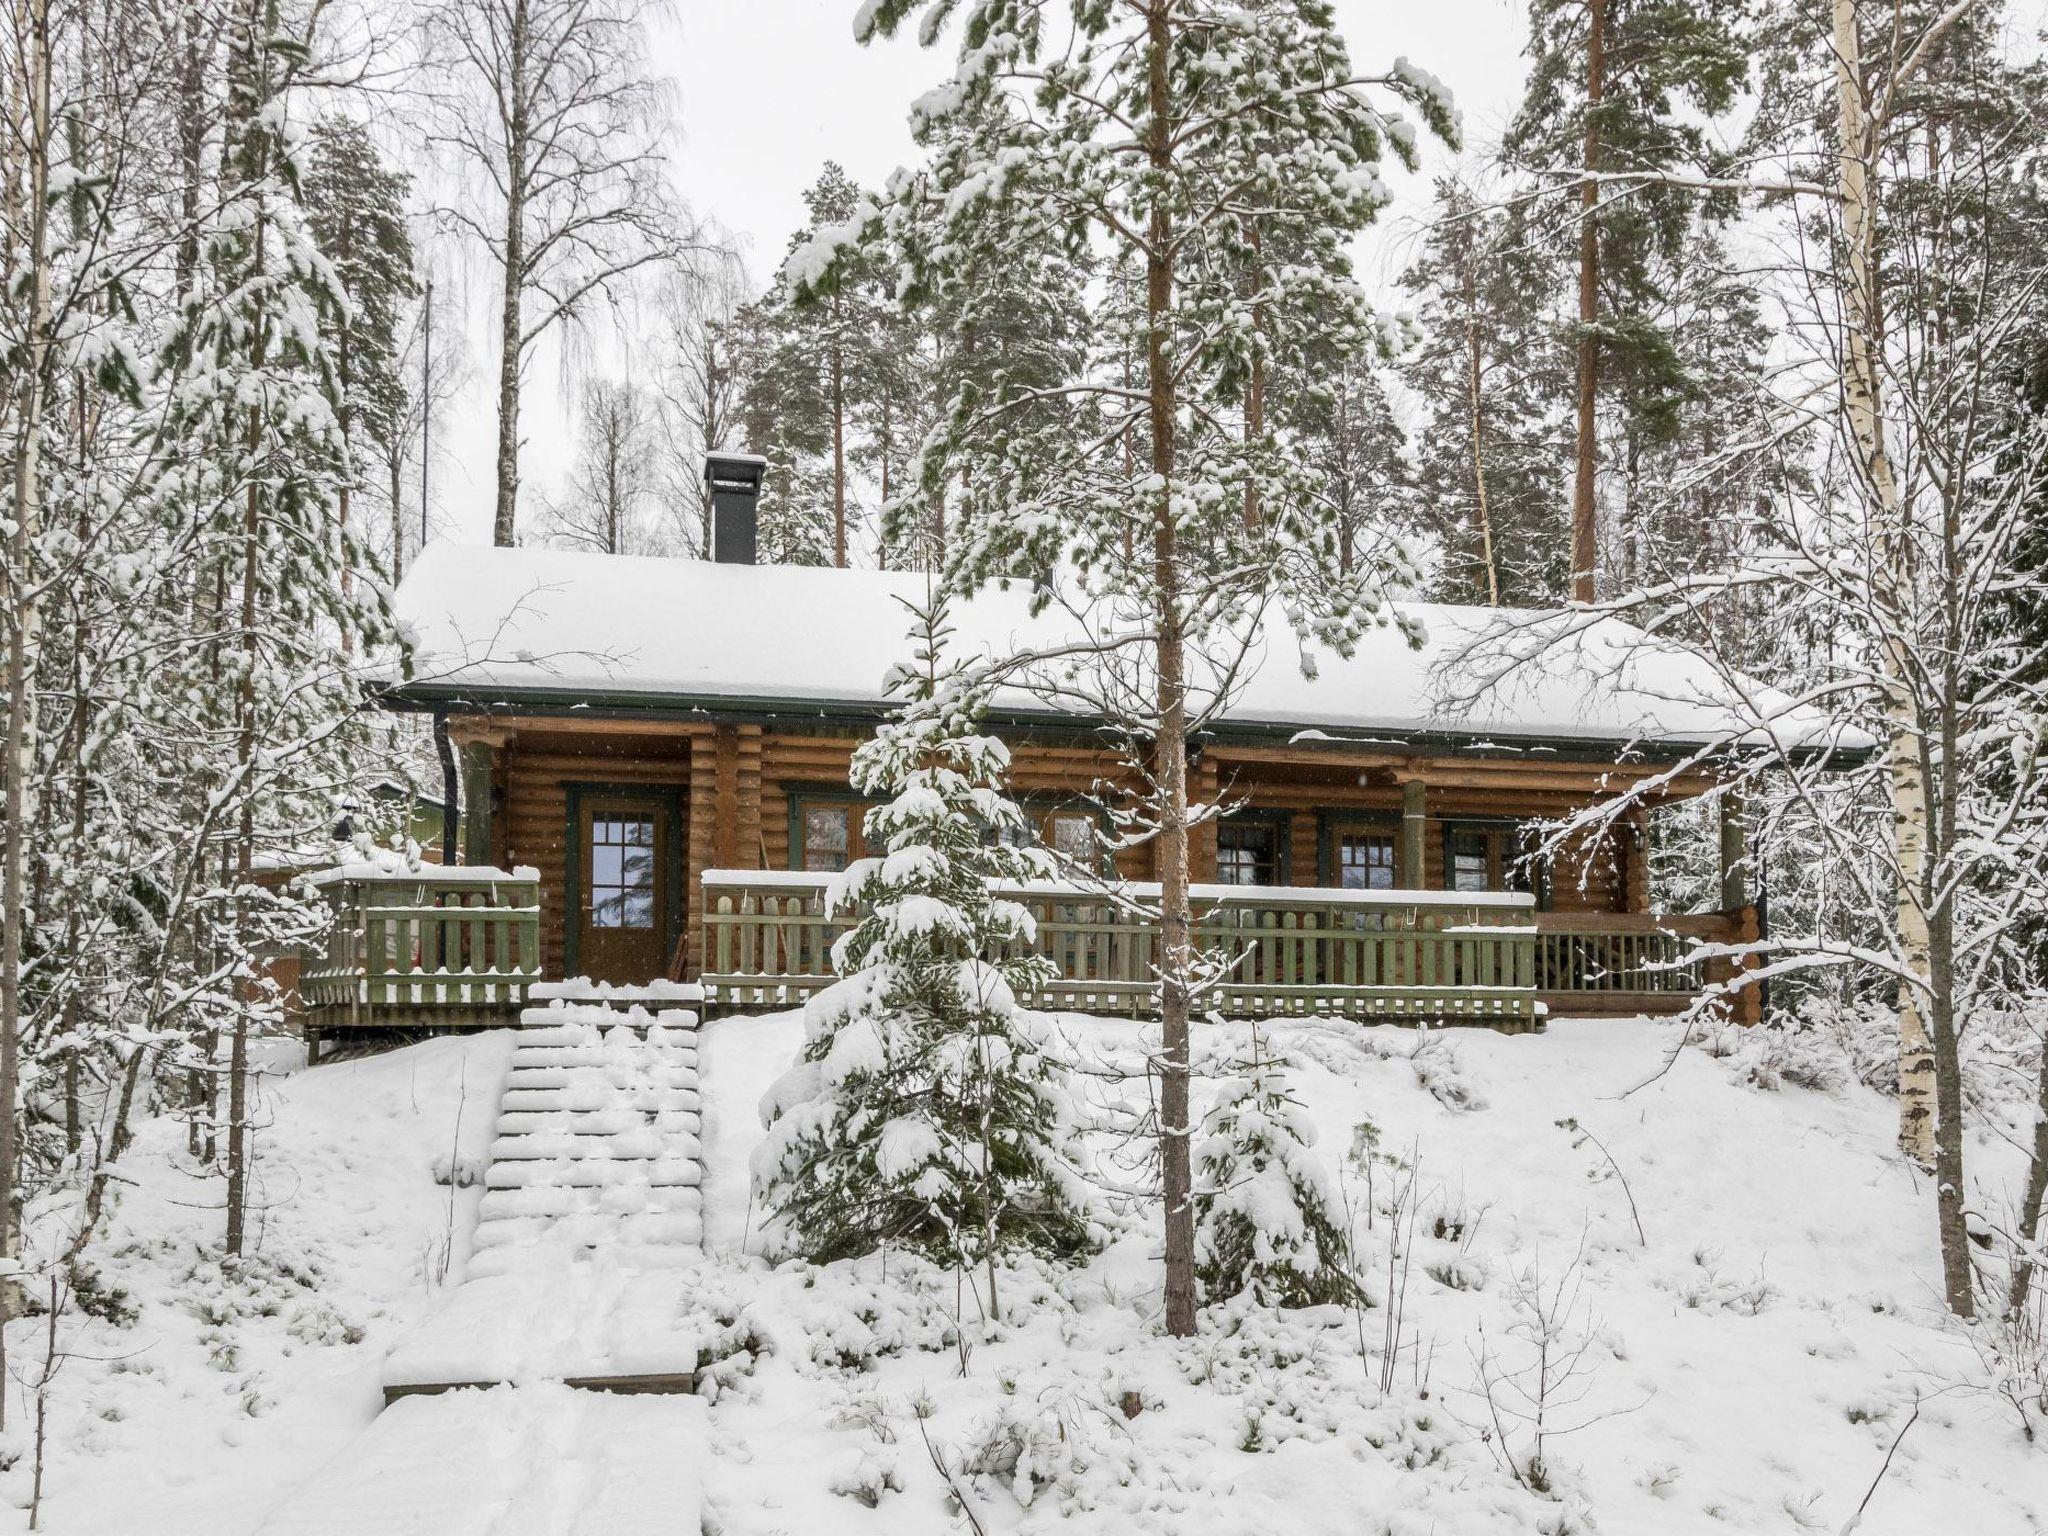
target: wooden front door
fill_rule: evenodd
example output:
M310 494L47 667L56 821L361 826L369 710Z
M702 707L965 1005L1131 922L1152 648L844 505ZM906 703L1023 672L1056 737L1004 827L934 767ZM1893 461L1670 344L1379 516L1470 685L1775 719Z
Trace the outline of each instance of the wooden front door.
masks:
M591 788L576 795L575 834L578 881L572 920L574 944L566 969L571 974L614 983L641 984L667 975L679 912L679 847L674 797L657 792L609 791Z

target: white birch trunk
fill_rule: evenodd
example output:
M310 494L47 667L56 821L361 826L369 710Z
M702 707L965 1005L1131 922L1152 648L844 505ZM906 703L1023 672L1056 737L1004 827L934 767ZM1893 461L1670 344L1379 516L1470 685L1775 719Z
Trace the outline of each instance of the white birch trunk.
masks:
M1919 726L1910 686L1908 639L1898 628L1911 614L1910 528L1883 432L1880 368L1883 310L1878 257L1876 189L1870 174L1877 146L1864 95L1860 26L1853 0L1831 0L1838 103L1839 173L1846 266L1844 377L1844 411L1857 469L1876 536L1878 567L1873 573L1884 630L1880 638L1887 730L1886 766L1893 808L1894 852L1898 875L1896 915L1902 964L1922 982L1930 973L1930 943L1924 897L1928 809ZM1935 1157L1935 1067L1922 986L1901 982L1898 999L1899 1145L1919 1165L1931 1168Z

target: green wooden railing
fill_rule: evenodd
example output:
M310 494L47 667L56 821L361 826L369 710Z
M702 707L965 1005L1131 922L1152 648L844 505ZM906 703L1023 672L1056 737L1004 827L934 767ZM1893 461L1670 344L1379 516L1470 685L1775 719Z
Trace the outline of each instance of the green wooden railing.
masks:
M530 867L509 871L464 866L395 871L380 865L353 865L322 871L309 878L327 895L331 916L325 948L302 957L299 987L309 1026L318 1030L512 1022L538 974L538 875Z
M1194 936L1204 975L1197 1007L1235 1016L1322 1015L1355 1018L1429 1018L1527 1026L1537 1019L1536 935L1529 896L1198 886L1194 892ZM711 1001L730 1007L769 1008L790 1006L832 982L831 943L850 926L853 914L826 910L827 876L713 870L704 876L701 980ZM1056 977L1028 1001L1043 1008L1135 1016L1155 1011L1160 957L1156 886L1131 884L1103 890L1034 883L997 887L997 894L1026 906L1036 923L1032 949L1050 961Z

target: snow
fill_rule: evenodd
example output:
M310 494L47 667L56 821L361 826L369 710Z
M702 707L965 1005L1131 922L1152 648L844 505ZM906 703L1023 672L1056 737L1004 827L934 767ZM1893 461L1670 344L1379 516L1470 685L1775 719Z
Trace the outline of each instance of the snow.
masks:
M527 1358L508 1367L522 1385L380 1403L386 1353L435 1316L454 1347L472 1230L513 1034L436 1041L271 1080L260 1112L258 1269L228 1281L206 1257L218 1241L218 1187L192 1178L173 1121L149 1120L118 1188L104 1270L136 1295L131 1326L65 1318L69 1359L53 1390L44 1528L60 1536L269 1536L697 1532L752 1536L795 1530L935 1536L961 1529L932 1458L943 1460L988 1532L1286 1532L1290 1536L1527 1536L1570 1530L1666 1536L1842 1529L1920 1397L1920 1410L1859 1527L1864 1536L2019 1536L2048 1527L2048 1477L2006 1413L1976 1391L1970 1345L1942 1321L1927 1183L1892 1151L1896 1103L1860 1086L1760 1091L1743 1062L1689 1049L1647 1087L1674 1041L1663 1023L1559 1021L1539 1036L1270 1021L1262 1035L1302 1064L1289 1080L1358 1227L1371 1311L1211 1309L1196 1341L1161 1339L1154 1215L1109 1213L1111 1245L1075 1273L1005 1271L1001 1326L985 1328L951 1281L895 1255L820 1270L759 1259L746 1164L762 1137L756 1104L801 1046L799 1015L710 1020L697 1038L705 1252L679 1251L662 1281L543 1261L502 1272L498 1301L470 1321ZM1584 1428L1552 1441L1559 1496L1531 1495L1499 1469L1485 1439L1475 1351L1516 1364L1517 1295L1532 1276L1548 1294L1571 1273L1582 1301L1566 1328L1588 1348ZM605 1349L673 1341L704 1352L703 1400L577 1393L545 1379L566 1366L547 1350L578 1327L611 1331ZM1144 1099L1139 1026L1067 1016L1065 1051L1093 1074L1097 1117ZM1390 1192L1404 1177L1413 1168L1416 1230L1394 1381L1382 1392ZM38 1321L9 1328L8 1439L18 1445ZM1975 1133L1971 1163L1995 1190L2014 1174L2013 1123ZM1246 1027L1200 1025L1197 1046L1213 1062L1244 1051ZM1114 1135L1098 1133L1099 1174L1133 1183ZM0 1473L0 1498L26 1501L27 1461ZM1373 1187L1346 1150L1369 1119ZM1556 1122L1568 1117L1598 1134L1614 1165Z
M437 542L417 557L395 596L397 616L411 643L411 686L424 694L547 692L653 705L791 704L871 710L884 702L884 682L900 659L910 602L925 598L927 578L912 573L728 564L525 548L470 548ZM1403 604L1427 637L1419 650L1391 625L1365 634L1351 658L1315 653L1312 677L1305 676L1286 624L1276 618L1225 723L1240 727L1446 733L1500 750L1536 738L1612 745L1637 739L1700 743L1752 725L1756 705L1788 740L1813 739L1821 719L1766 690L1739 704L1703 660L1612 619L1425 604ZM1028 585L986 591L950 613L960 657L1001 656L1075 637L1059 611L1031 617ZM1542 654L1478 702L1459 696L1452 665L1505 621L1504 648ZM1035 698L1013 688L995 696L997 710L1045 709Z
M1468 892L1425 890L1374 891L1327 887L1259 886L1248 896L1245 887L1225 884L1195 883L1189 887L1191 897L1198 902L1256 901L1259 905L1300 903L1368 908L1383 906L1402 908L1431 907L1533 910L1533 896L1519 892ZM844 875L804 871L707 869L700 876L707 887L791 889L808 887L823 893ZM1104 889L1137 901L1157 901L1161 888L1156 882L1118 881L1111 884L1082 886L1057 880L999 881L994 888L1010 894L1041 897L1093 895Z
M371 1427L259 1527L258 1536L673 1536L694 1531L705 1414L701 1399L673 1396L627 1396L579 1391L555 1384L403 1399L381 1414Z
M508 870L486 865L448 865L407 860L403 855L387 851L372 859L353 860L311 871L303 878L315 887L335 883L401 880L417 880L445 886L538 882L537 868L521 865Z

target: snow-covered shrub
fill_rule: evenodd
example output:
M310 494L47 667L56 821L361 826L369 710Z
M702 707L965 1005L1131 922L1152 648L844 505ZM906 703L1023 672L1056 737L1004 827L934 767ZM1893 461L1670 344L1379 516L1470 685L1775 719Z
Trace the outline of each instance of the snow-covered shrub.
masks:
M1041 1491L1073 1466L1065 1423L1050 1408L1030 1403L1006 1403L983 1425L964 1467L969 1473L1005 1484L1021 1506L1029 1507Z
M1840 1092L1859 1070L1838 1034L1795 1017L1763 1026L1746 1026L1720 1021L1702 1034L1701 1045L1709 1054L1728 1061L1739 1081L1763 1091L1776 1092L1788 1085L1826 1093Z
M1408 1056L1418 1085L1446 1108L1453 1111L1482 1110L1487 1107L1485 1100L1462 1076L1457 1052L1445 1035L1438 1033L1423 1033Z
M910 702L852 759L852 784L887 801L866 813L866 842L880 853L852 864L829 892L832 907L866 909L834 948L838 983L810 1000L803 1057L771 1089L762 1106L768 1133L752 1160L756 1190L775 1213L771 1239L815 1262L855 1257L895 1243L948 1266L986 1267L992 1288L999 1256L1020 1249L1052 1257L1073 1256L1090 1242L1083 1188L1074 1173L1076 1130L1063 1070L1045 1053L1046 1022L1019 1006L1018 993L1041 980L1047 962L1027 954L1033 922L1022 905L993 897L989 882L1044 873L1043 850L1023 847L1030 825L1003 792L1008 748L980 731L986 688L941 660L946 633L942 600L917 611L921 673L909 676Z
M871 1509L877 1507L886 1494L904 1490L894 1457L886 1453L869 1450L860 1452L834 1473L828 1486L834 1494L853 1499Z
M954 1348L959 1326L938 1283L938 1276L912 1255L893 1259L887 1277L870 1273L874 1267L845 1260L819 1272L819 1300L798 1309L808 1356L814 1364L832 1371L871 1370L879 1360L910 1352L935 1352Z
M1268 1051L1255 1028L1239 1080L1225 1083L1202 1125L1196 1151L1196 1265L1204 1295L1213 1302L1249 1292L1265 1305L1291 1307L1354 1303L1359 1297L1342 1205L1329 1174L1313 1151L1316 1129L1284 1078L1284 1063Z

